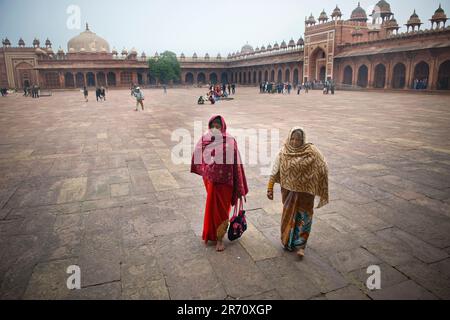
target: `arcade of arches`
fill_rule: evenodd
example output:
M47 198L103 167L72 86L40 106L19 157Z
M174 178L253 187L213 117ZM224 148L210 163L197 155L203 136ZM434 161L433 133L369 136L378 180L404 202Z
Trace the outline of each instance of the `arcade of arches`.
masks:
M53 89L64 88L81 88L84 86L90 87L103 86L109 87L122 86L129 86L133 83L136 83L140 85L156 83L147 72L143 71L141 72L125 71L109 71L106 70L102 71L68 71L64 72L48 71L41 74L41 82L44 83L45 87Z
M335 81L344 85L344 87L363 88L390 89L414 89L417 81L425 83L427 89L436 90L450 90L450 57L443 57L429 60L425 57L418 57L412 60L410 59L396 59L380 61L364 59L353 61L349 60L341 61L335 67Z
M236 83L242 85L256 85L264 81L279 82L289 82L296 85L302 81L303 69L302 64L284 64L282 65L259 66L246 68L235 68L209 71L192 69L193 70L182 70L181 83L187 85L198 85L222 83Z

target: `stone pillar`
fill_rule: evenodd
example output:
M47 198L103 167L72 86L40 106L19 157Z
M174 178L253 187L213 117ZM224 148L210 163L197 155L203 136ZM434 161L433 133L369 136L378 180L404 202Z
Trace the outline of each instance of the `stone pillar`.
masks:
M373 88L374 78L374 66L372 61L371 61L368 67L368 83L367 87L369 88Z
M436 55L432 54L432 61L429 67L430 72L429 70L428 86L428 90L437 90L437 85L439 73L438 67L439 69L439 67Z
M389 89L391 88L392 74L392 63L390 59L386 60L389 61L387 65L386 66L386 74L385 85L385 89Z
M72 72L73 81L74 85L74 88L76 88L76 73L74 72Z
M406 82L405 89L412 89L413 87L413 79L414 71L413 58L409 58L408 60L407 67Z
M94 86L97 87L97 72L93 72L94 78Z
M84 84L87 88L88 87L87 78L86 72L83 73L84 79Z
M356 86L357 84L358 74L358 70L355 64L353 64L352 67L353 72L352 73L352 85Z

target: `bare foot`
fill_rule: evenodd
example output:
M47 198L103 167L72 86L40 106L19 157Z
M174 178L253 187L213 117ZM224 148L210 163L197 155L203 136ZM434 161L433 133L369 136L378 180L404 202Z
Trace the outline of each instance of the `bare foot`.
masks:
M305 254L305 253L304 249L299 249L297 252L298 257L303 258Z
M216 250L217 252L221 252L225 250L225 247L222 241L218 241L216 245Z

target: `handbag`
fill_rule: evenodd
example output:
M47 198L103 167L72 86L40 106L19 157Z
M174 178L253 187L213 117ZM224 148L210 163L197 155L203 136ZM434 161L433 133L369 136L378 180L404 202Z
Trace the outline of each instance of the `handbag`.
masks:
M247 225L245 213L245 210L243 210L243 205L241 197L238 201L239 203L239 210L237 205L235 205L234 209L234 213L231 219L230 220L230 225L228 231L228 240L233 241L240 238L242 235L247 229Z

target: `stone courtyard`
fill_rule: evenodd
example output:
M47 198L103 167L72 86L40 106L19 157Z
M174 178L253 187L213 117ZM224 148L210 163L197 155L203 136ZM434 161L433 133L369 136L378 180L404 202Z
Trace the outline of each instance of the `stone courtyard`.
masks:
M54 92L53 96L36 99L26 98L19 94L0 99L0 299L450 299L450 96L406 93L356 92L339 92L333 97L314 90L307 95L260 95L257 88L238 88L235 100L197 106L197 97L207 89L169 89L167 96L159 89L146 90L146 112L134 112L135 103L128 90L108 91L106 102L96 102L92 90L87 104L79 91ZM300 125L305 128L308 141L315 143L326 157L330 170L330 204L316 211L309 243L304 260L283 250L279 240L281 205L279 186L273 202L266 198L267 177L261 175L259 166L246 165L246 173L250 191L246 205L249 228L240 241L229 243L225 252L217 254L213 245L205 247L201 240L205 192L201 178L189 173L190 165L175 165L171 158L171 148L179 142L170 140L173 130L183 127L193 132L194 121L207 121L213 114L222 114L231 128L280 129L280 141L284 140L292 126ZM69 291L66 286L69 265L80 265L82 290ZM377 264L381 270L381 290L371 290L366 288L367 268Z

